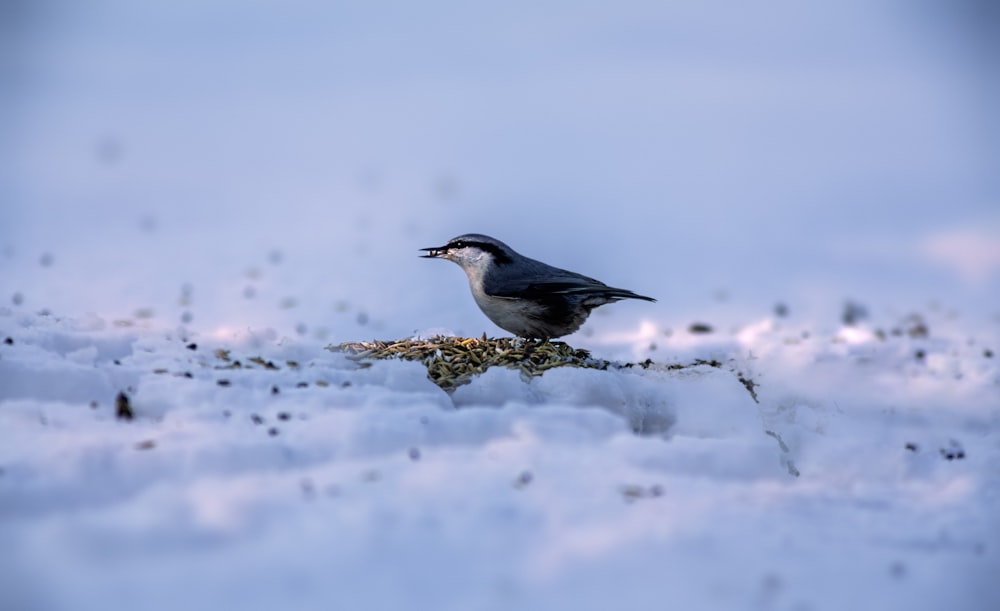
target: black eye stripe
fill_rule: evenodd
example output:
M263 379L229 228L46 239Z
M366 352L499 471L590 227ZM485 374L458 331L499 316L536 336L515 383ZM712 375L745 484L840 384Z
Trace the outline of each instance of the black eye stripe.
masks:
M458 240L453 242L449 243L448 248L459 249L469 247L477 248L488 251L496 247L491 244L467 240Z
M495 244L487 242L483 242L472 240L456 240L449 243L447 246L448 250L467 248L468 247L480 249L492 255L495 262L499 264L505 264L513 261L504 250Z
M490 243L467 240L459 240L449 244L449 247L454 248L458 248L471 247L478 248L483 250L490 251L497 249L496 245Z

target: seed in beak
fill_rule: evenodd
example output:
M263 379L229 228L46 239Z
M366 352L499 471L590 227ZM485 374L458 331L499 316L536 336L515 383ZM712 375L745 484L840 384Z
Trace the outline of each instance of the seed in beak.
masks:
M425 248L419 249L428 253L421 256L424 258L435 258L439 257L443 253L443 249L439 248Z

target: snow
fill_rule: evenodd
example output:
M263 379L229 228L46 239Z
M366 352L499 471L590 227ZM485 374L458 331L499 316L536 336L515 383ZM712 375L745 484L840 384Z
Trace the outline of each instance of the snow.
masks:
M1 25L0 167L0 609L628 609L992 609L1000 607L1000 187L995 178L995 74L981 53L991 45L987 20L974 22L947 3L868 2L743 4L628 1L612 7L563 2L483 7L445 2L353 6L335 3L49 2L14 5ZM527 381L515 370L495 367L449 395L433 384L417 361L358 362L326 347L343 342L441 334L501 335L475 307L460 269L418 253L467 231L493 234L527 255L657 298L659 303L621 302L597 310L580 332L563 339L601 359L652 364L604 371L561 367ZM118 393L126 394L134 419L116 417Z

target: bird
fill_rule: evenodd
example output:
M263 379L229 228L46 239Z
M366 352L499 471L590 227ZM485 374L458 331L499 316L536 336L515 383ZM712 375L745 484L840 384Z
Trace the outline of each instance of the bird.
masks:
M446 259L459 265L466 273L474 299L484 314L499 327L517 336L527 339L549 340L570 334L579 329L596 307L624 299L636 299L655 302L653 298L624 289L611 287L593 278L552 266L520 254L500 240L482 234L470 233L453 238L443 246L424 248L422 257Z

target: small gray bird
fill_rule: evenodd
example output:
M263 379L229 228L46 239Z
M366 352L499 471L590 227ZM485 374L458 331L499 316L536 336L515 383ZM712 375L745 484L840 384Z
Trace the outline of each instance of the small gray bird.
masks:
M455 262L466 272L475 301L486 316L499 327L520 337L546 339L564 336L579 329L594 308L626 298L640 299L652 302L657 300L627 290L610 287L597 280L525 257L497 239L482 234L466 234L450 240L445 246L420 249L427 253L423 258L442 258Z

